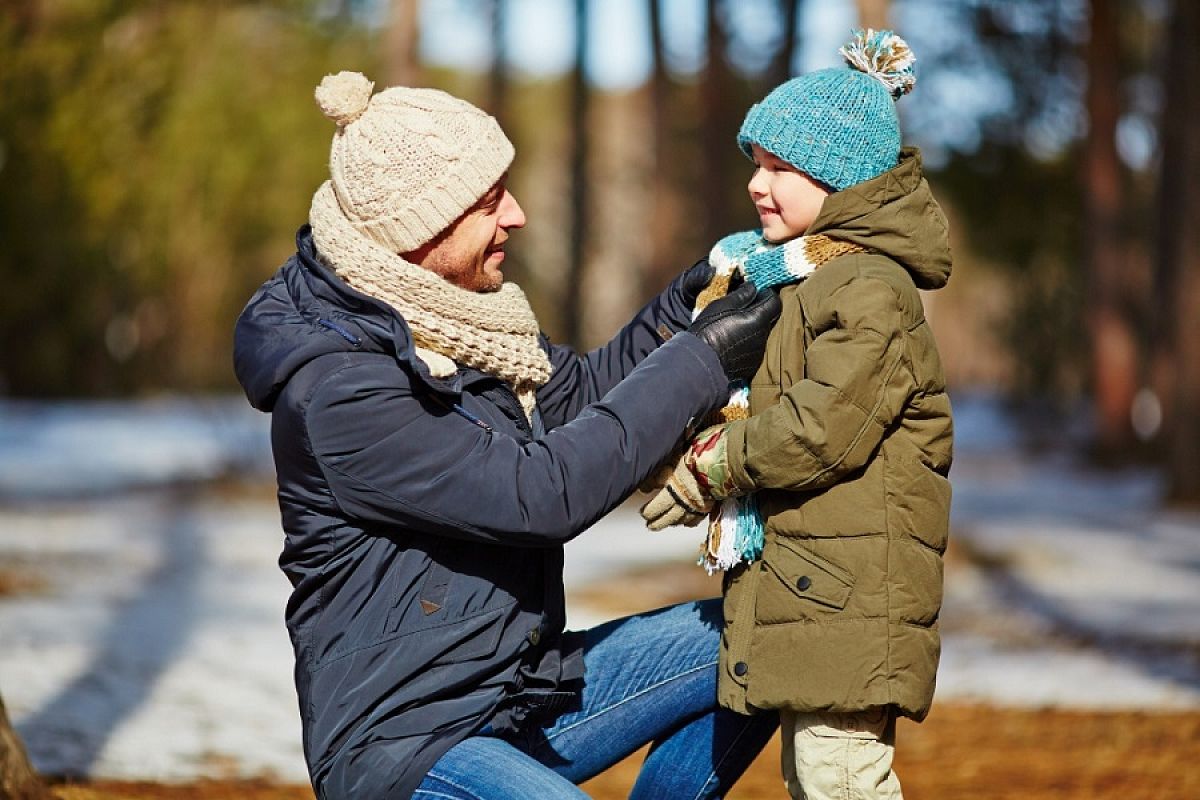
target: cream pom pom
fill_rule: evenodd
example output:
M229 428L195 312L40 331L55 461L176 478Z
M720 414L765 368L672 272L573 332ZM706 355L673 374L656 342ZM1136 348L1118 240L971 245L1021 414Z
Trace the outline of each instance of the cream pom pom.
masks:
M853 40L838 50L850 66L880 81L889 91L894 99L911 92L915 85L913 66L916 59L906 42L892 31L868 29L864 31L855 31Z
M315 90L315 98L323 113L340 127L344 127L359 117L367 108L374 84L359 72L342 71L335 75L326 75Z

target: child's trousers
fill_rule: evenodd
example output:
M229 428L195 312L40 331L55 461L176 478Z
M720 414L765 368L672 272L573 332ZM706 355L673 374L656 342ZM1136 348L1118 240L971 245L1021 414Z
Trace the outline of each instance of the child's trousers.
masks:
M889 709L877 708L857 713L841 713L781 711L782 770L792 800L902 800L901 786L892 769L896 720Z

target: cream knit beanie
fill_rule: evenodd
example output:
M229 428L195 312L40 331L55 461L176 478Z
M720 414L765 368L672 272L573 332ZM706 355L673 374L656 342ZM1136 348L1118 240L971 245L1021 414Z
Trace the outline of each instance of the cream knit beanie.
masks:
M324 113L339 125L331 146L330 164L331 180L342 213L354 228L393 253L410 253L437 236L483 196L510 167L515 150L495 119L471 104L434 89L395 87L371 96L374 84L358 72L343 72L325 77L315 91L316 100Z

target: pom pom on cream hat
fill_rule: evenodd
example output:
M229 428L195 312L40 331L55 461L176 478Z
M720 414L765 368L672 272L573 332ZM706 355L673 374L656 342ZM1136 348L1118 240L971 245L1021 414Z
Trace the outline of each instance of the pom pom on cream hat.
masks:
M515 150L495 119L471 104L435 89L396 87L371 95L374 84L358 72L342 72L324 78L314 93L321 110L337 124L330 155L330 178L341 212L356 230L393 253L409 253L436 237L484 195L509 169Z

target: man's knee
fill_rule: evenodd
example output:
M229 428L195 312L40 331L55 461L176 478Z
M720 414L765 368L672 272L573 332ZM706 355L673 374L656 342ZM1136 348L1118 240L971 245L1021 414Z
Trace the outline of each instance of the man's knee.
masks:
M717 597L667 607L664 611L666 618L655 623L661 635L668 636L674 635L683 638L695 638L719 640L723 624L722 600Z

